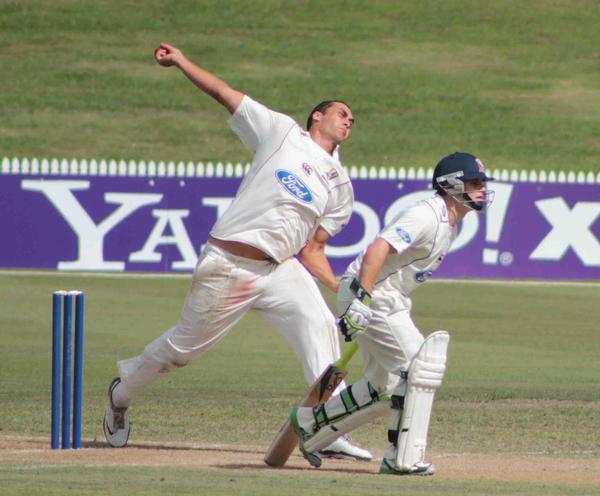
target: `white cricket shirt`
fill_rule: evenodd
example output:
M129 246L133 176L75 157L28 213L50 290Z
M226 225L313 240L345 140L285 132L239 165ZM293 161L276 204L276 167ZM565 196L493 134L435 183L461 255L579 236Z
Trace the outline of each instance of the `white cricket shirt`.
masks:
M401 212L379 233L378 237L383 238L398 251L387 257L376 281L376 286L384 282L396 289L403 295L408 295L420 284L426 281L442 262L457 234L457 229L449 224L447 208L443 199L437 193L434 197L414 203ZM349 266L345 276L358 276L366 248Z
M215 224L210 234L217 239L242 242L260 249L277 261L281 262L299 252L313 236L320 225L333 237L345 226L352 212L353 190L348 175L338 159L337 150L333 157L311 139L309 133L305 131L290 117L273 111L246 95L228 122L247 148L255 154L248 173L243 180L232 203Z

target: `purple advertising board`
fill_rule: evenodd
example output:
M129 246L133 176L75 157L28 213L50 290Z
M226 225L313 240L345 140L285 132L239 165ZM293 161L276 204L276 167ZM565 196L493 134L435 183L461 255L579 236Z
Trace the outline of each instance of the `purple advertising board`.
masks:
M0 233L0 267L78 271L147 272L189 272L193 270L201 247L217 217L224 212L234 196L246 166L202 164L86 161L62 161L3 159L0 171ZM458 237L445 261L433 276L520 279L600 279L600 175L508 172L490 171L501 178L490 187L496 192L494 202L487 212L468 215L461 224ZM388 170L351 168L355 193L354 213L347 227L331 240L327 253L336 272L341 274L359 252L363 250L385 224L410 203L433 194L428 181L431 171L395 169Z

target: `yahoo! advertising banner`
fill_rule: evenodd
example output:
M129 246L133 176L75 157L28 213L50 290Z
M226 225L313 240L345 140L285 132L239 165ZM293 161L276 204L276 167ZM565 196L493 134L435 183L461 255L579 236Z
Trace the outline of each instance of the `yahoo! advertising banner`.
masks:
M0 171L0 267L95 271L185 272L193 270L201 247L217 217L223 213L234 197L244 171L242 165L183 164L125 163L5 160ZM456 242L434 277L473 277L523 279L600 279L600 180L592 174L564 177L544 173L534 176L492 170L503 180L490 184L495 191L495 201L486 213L469 213L461 224ZM358 171L352 168L351 176L371 176L353 178L356 199L352 218L347 227L332 240L327 252L337 273L342 273L350 262L376 236L380 229L409 203L433 195L427 178L432 171Z

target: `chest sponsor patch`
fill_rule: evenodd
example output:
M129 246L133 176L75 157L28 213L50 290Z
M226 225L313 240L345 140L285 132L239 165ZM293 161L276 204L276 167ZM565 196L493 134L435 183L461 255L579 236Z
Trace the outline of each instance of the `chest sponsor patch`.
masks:
M395 230L396 234L407 244L411 244L412 240L410 234L406 231L403 229L399 227L398 226Z
M299 178L289 171L280 169L276 171L277 181L292 195L304 203L310 203L314 200L309 189Z
M423 272L418 272L414 275L416 282L421 283L425 282L432 275L432 271L421 271Z

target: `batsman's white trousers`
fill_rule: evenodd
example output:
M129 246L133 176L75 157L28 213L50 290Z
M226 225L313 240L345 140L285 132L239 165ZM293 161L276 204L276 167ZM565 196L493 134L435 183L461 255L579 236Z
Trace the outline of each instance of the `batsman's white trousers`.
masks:
M233 255L226 251L209 243L205 246L194 272L191 286L186 297L178 324L148 345L142 354L136 357L118 362L119 375L127 395L131 400L160 374L185 365L208 351L220 341L251 308L261 316L286 339L300 360L307 383L312 384L320 375L325 368L339 357L340 350L337 328L334 317L323 298L316 283L306 269L294 257L279 264L269 261L257 261Z
M411 362L418 352L424 340L423 336L413 322L410 313L412 304L410 298L403 295L387 281L383 281L373 292L371 308L372 316L366 331L356 338L364 361L364 374L371 384L379 393L390 392L398 387L405 387L405 381L400 378L402 372L407 372ZM354 293L349 289L352 278L343 277L340 282L337 299L340 314L346 310L355 297ZM403 394L403 390L399 390L396 394Z

